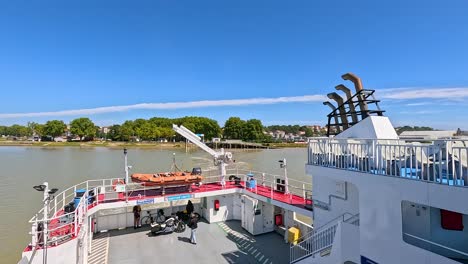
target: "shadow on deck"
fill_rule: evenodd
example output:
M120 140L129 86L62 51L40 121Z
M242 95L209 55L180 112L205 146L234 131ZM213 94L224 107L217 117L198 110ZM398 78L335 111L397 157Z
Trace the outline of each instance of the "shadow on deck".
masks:
M241 228L241 221L229 221L218 223L209 224L205 222L200 222L196 233L197 241L196 245L189 243L190 229L182 233L176 233L154 236L149 235L149 226L138 229L129 228L124 230L114 230L109 232L109 240L108 263L153 263L158 262L175 263L204 263L208 264L213 263L289 263L289 244L285 243L282 237L276 233L271 233L260 235L254 237Z

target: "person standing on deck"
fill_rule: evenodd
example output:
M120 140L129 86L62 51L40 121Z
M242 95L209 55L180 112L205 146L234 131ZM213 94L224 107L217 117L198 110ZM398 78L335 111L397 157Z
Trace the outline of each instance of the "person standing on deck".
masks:
M133 207L134 221L134 229L138 228L136 227L141 227L140 221L140 217L141 209L140 205L136 205Z
M190 240L192 244L196 244L196 230L198 227L198 218L196 214L192 213L190 216L189 224L188 225L191 230L191 235Z
M186 206L187 215L190 217L194 210L194 207L192 202L190 201L192 200L189 200Z

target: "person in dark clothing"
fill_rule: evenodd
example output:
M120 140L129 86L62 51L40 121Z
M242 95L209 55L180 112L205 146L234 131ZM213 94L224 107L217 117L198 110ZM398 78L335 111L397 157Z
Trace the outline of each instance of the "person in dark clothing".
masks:
M196 230L198 227L198 220L199 220L197 215L192 213L190 216L189 224L188 225L191 230L191 235L190 240L192 244L196 244Z
M189 200L186 206L186 210L189 217L190 217L194 210L194 206L192 202L190 201L192 200Z
M141 227L140 220L141 209L140 205L136 205L133 207L134 221L134 229L138 228L136 227Z

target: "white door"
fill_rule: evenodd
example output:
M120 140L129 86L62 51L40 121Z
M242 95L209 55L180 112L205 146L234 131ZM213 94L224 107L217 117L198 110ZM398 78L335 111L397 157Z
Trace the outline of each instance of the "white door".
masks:
M274 209L273 205L265 203L262 203L263 223L263 232L270 232L274 230Z
M255 200L249 197L244 195L243 197L242 210L242 227L248 231L249 233L253 234L254 230L254 206Z
M235 195L233 198L233 214L232 216L234 220L241 220L242 218L242 204L240 196Z

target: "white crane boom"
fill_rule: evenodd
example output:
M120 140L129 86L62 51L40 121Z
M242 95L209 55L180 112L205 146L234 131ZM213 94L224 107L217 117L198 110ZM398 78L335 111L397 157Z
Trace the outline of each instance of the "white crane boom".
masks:
M214 157L218 157L218 153L209 147L200 140L202 139L185 127L181 125L179 126L173 124L173 130L182 136L205 151Z
M226 152L221 148L220 152L215 151L202 142L200 137L199 137L191 131L183 126L182 125L178 126L174 124L172 127L175 132L179 134L208 153L213 156L215 166L218 166L220 174L220 182L224 189L225 183L226 171L225 167L226 167L228 163L232 161L232 155L230 152Z

